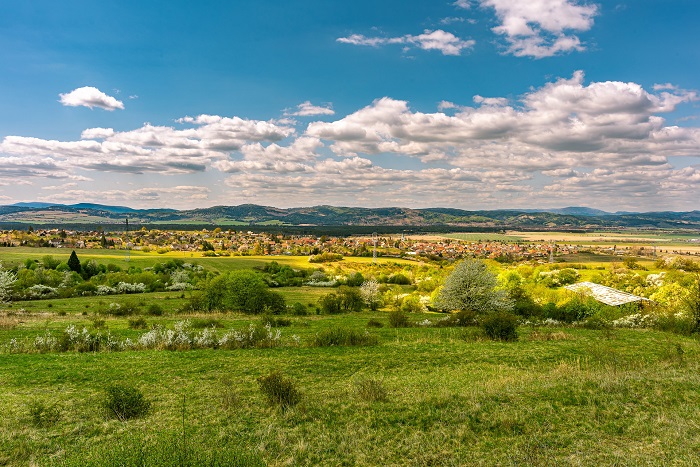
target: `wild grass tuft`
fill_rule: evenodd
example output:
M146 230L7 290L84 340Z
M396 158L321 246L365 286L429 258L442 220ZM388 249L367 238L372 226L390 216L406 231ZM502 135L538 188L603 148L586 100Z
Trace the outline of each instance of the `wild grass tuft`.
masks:
M36 427L41 428L46 428L54 425L61 419L61 408L55 403L48 403L38 400L31 400L28 405L28 409L32 424Z
M302 400L302 394L296 387L295 383L280 372L276 371L266 376L262 376L257 379L260 390L271 406L280 406L283 410L296 405Z
M361 399L368 402L384 402L388 401L388 392L382 381L378 379L369 377L362 377L354 380L353 385L355 394Z

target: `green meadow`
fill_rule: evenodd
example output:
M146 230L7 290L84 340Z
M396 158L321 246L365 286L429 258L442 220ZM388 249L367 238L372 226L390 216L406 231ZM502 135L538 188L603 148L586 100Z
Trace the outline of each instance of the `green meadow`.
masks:
M364 312L345 315L296 317L282 331L284 337L298 335L301 342L268 349L97 352L93 353L1 354L0 461L6 465L108 465L117 453L135 448L156 452L165 445L174 460L191 453L234 453L249 462L271 465L687 465L696 462L700 441L700 381L698 360L700 347L695 339L653 331L635 330L598 331L573 328L522 328L517 342L505 343L488 341L472 328L389 328L385 312ZM105 388L116 381L138 387L152 404L149 414L126 422L108 417L101 407ZM302 396L300 404L284 409L267 405L255 379L277 370L293 381ZM371 317L385 325L367 331L379 338L378 345L312 347L313 336L326 329L339 327L363 330ZM5 323L0 331L1 340L45 329L58 329L70 323L90 326L89 320L76 316L23 318L14 327ZM237 327L257 320L246 315L187 316L190 320L207 319L224 327ZM39 403L54 407L57 414L54 422L39 427L32 418L31 408ZM137 331L128 329L126 319L108 318L106 327L117 334L135 336ZM363 381L374 380L386 393L379 401L359 390ZM151 318L167 325L184 316ZM180 465L154 456L163 465ZM426 314L415 319L437 319L436 315Z
M332 315L318 313L319 299L336 288L303 286L274 288L288 304L301 303L303 312L272 317L269 336L250 346L124 346L126 350L48 349L35 343L48 338L64 341L69 332L107 335L119 342L143 342L145 334L173 332L187 322L192 335L241 333L262 329L271 317L232 313L184 312L195 291L178 291L17 301L0 306L0 465L16 466L219 465L413 465L417 466L514 465L696 465L700 446L700 343L696 337L650 329L588 328L563 324L554 327L519 325L517 341L503 342L488 339L480 327L439 327L444 314L425 312L409 313L409 327L391 328L389 308ZM80 259L145 268L176 257L218 273L263 266L273 260L295 268L323 267L328 271L373 273L423 267L419 262L393 259L350 258L324 265L310 264L305 257L204 257L200 254L130 252L110 250L80 250ZM149 408L138 417L120 419L106 408L109 389L117 383L140 391ZM6 266L50 255L64 262L71 252L53 249L2 248L2 261ZM273 404L262 390L261 379L280 374L298 399L288 405ZM569 259L584 280L610 267L600 256L583 254ZM116 305L135 309L129 316L115 316L107 311ZM654 271L652 262L642 262L647 274ZM344 341L333 340L333 336L355 336ZM418 287L403 285L406 293Z

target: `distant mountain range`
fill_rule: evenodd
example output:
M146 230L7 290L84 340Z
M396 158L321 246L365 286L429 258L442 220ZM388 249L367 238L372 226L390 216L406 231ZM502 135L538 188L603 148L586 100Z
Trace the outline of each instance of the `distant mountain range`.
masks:
M320 206L284 209L250 204L235 206L220 206L189 210L159 209L133 209L128 207L83 203L70 205L46 203L19 203L0 207L0 227L19 226L30 224L34 226L57 227L68 225L123 225L128 217L129 225L186 226L219 226L223 227L248 226L405 226L410 227L451 226L455 227L583 229L631 227L638 228L663 228L700 230L700 211L684 212L617 212L613 213L584 207L569 207L558 209L490 210L469 211L460 209L443 208L414 209L393 207L383 208L371 208Z

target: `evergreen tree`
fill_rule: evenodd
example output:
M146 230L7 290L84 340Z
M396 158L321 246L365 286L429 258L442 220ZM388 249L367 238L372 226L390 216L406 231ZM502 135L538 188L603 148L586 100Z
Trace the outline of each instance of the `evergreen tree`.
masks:
M81 264L74 250L73 250L67 263L68 266L72 271L80 273L81 269Z

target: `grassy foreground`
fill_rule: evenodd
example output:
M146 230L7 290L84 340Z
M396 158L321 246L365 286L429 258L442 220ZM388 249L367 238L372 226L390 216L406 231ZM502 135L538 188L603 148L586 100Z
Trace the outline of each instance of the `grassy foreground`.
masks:
M199 456L199 465L217 465L206 457L221 453L237 465L682 465L697 464L700 447L700 345L693 339L654 331L634 330L598 331L573 328L521 329L519 342L503 343L482 340L475 329L445 328L387 329L385 316L381 312L297 318L282 333L301 335L301 345L267 349L168 351L134 351L111 353L0 354L0 465L122 465L139 462L130 458L135 448L152 465L177 465L186 451ZM124 422L106 417L100 406L106 386L117 381L138 387L153 404L148 416ZM317 331L339 326L361 329L371 316L385 323L385 327L369 331L379 336L380 345L364 347L311 347L306 345ZM268 406L255 379L278 369L295 382L303 397L301 404L284 410ZM29 409L38 402L56 406L56 421L43 426L33 424ZM369 378L387 390L386 400L374 401L357 388ZM115 331L125 323L116 319L107 323ZM250 319L222 314L222 321ZM19 329L0 333L4 339Z

